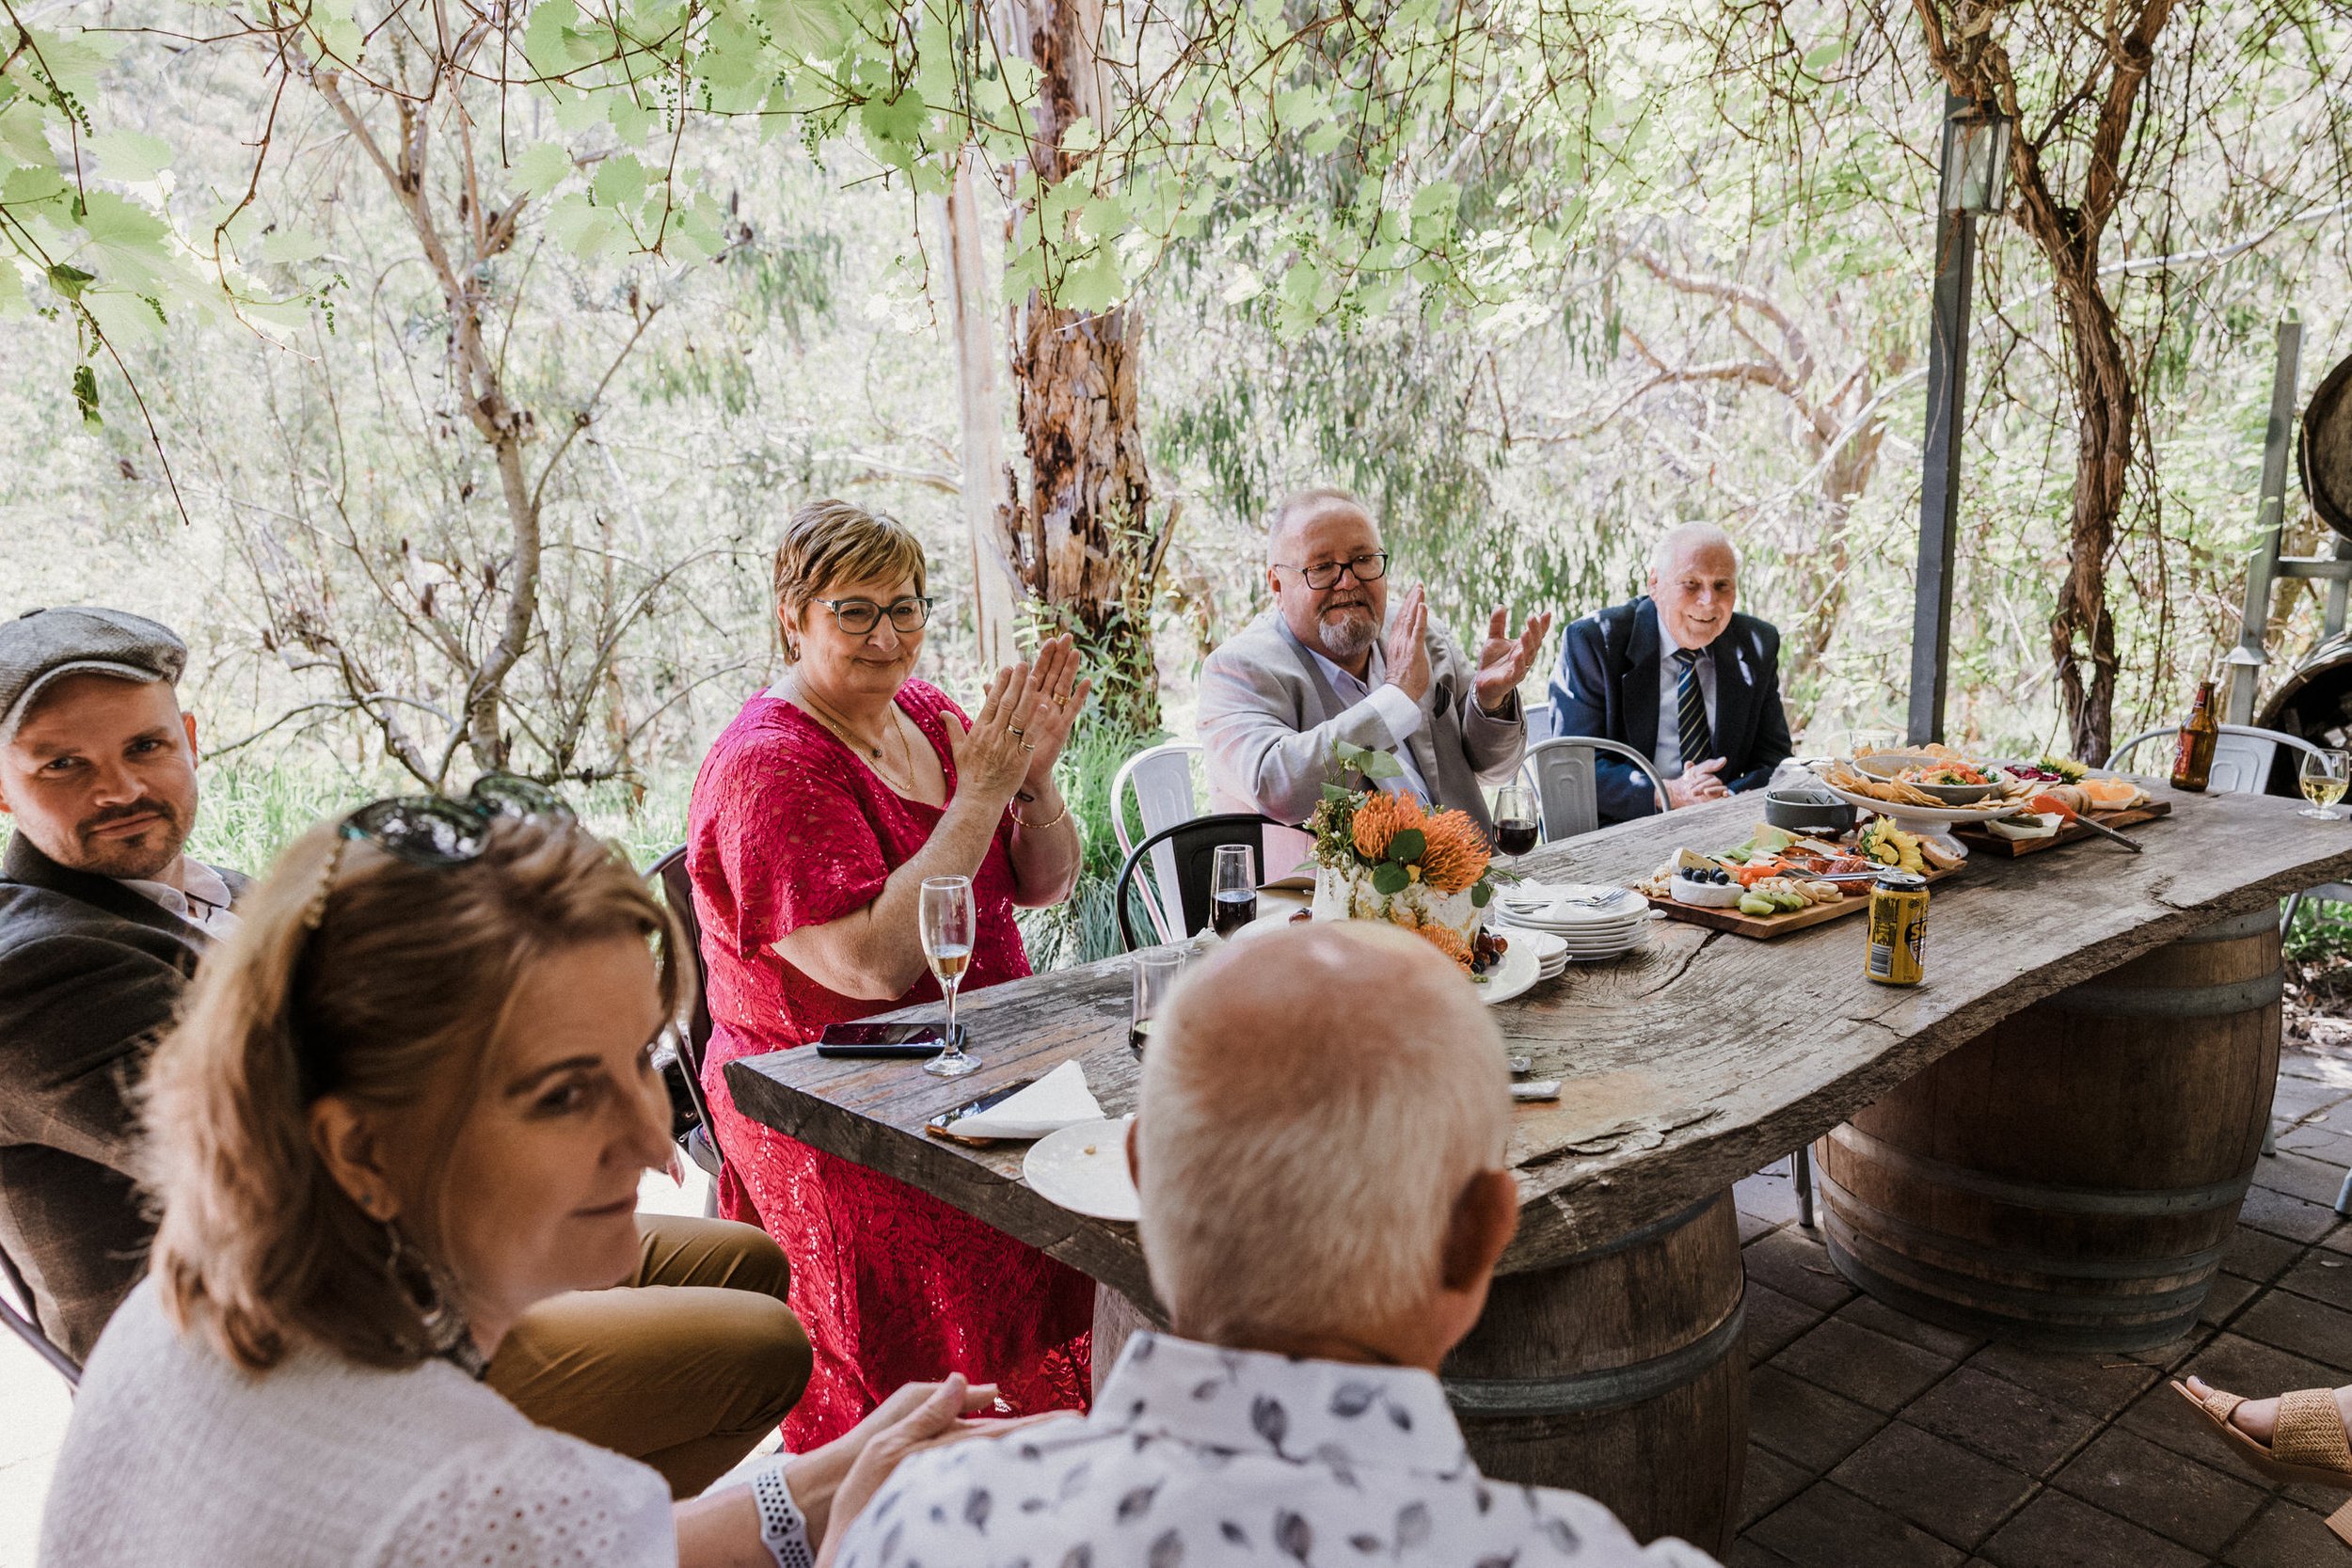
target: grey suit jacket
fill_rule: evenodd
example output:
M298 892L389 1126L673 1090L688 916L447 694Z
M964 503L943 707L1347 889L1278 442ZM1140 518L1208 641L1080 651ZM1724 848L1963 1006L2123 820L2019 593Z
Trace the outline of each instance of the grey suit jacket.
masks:
M1277 610L1267 610L1209 655L1200 677L1198 721L1213 803L1220 811L1254 811L1288 823L1302 823L1316 809L1325 782L1361 786L1359 777L1340 775L1330 762L1334 740L1378 752L1394 750L1387 723L1369 700L1346 705ZM1519 768L1526 746L1525 721L1516 696L1502 717L1487 716L1476 705L1471 665L1433 620L1426 630L1432 679L1420 703L1423 721L1406 744L1440 809L1461 809L1492 832L1481 784L1505 781Z
M77 1358L85 1358L109 1316L143 1273L152 1228L141 1206L136 1175L136 1125L130 1094L154 1039L169 1025L209 939L204 931L111 879L71 870L49 860L18 832L0 857L0 1247L26 1278L41 1328ZM248 884L237 872L218 870L235 895Z

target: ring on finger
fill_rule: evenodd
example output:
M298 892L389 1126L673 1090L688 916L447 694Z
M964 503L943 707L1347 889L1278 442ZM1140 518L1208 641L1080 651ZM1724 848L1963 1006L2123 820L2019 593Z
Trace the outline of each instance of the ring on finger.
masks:
M1022 748L1025 752L1033 752L1036 748L1034 744L1025 740L1021 743Z
M1021 727L1017 726L1008 725L1009 732L1017 737L1025 735L1025 730Z

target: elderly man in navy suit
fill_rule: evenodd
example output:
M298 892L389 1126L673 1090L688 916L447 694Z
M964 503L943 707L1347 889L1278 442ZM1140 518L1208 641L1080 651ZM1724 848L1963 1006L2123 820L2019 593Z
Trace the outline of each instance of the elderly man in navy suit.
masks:
M1727 534L1714 525L1692 523L1668 531L1654 548L1645 595L1575 621L1565 629L1562 658L1549 689L1558 735L1612 738L1650 755L1666 783L1670 809L1762 786L1793 749L1777 681L1778 632L1769 623L1735 610L1739 558ZM1596 768L1599 815L1605 824L1653 813L1654 792L1630 764L1601 755Z

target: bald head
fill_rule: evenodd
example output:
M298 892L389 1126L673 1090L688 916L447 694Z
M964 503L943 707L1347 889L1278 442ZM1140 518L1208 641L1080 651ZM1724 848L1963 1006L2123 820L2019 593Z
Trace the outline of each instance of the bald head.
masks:
M1421 939L1375 922L1336 922L1295 927L1227 946L1188 976L1157 1030L1145 1069L1137 1132L1142 1242L1156 1287L1180 1333L1228 1343L1263 1331L1366 1338L1380 1325L1416 1314L1440 1288L1448 1227L1467 1182L1502 1168L1508 1133L1508 1080L1500 1037L1474 990L1452 962Z

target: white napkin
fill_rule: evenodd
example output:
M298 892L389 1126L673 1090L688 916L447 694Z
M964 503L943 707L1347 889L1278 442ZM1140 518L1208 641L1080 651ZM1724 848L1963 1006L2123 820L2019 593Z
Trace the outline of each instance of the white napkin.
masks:
M959 1136L1020 1140L1040 1138L1069 1125L1102 1118L1105 1115L1089 1087L1080 1062L1073 1058L1058 1066L1036 1083L994 1107L957 1120L950 1129Z

